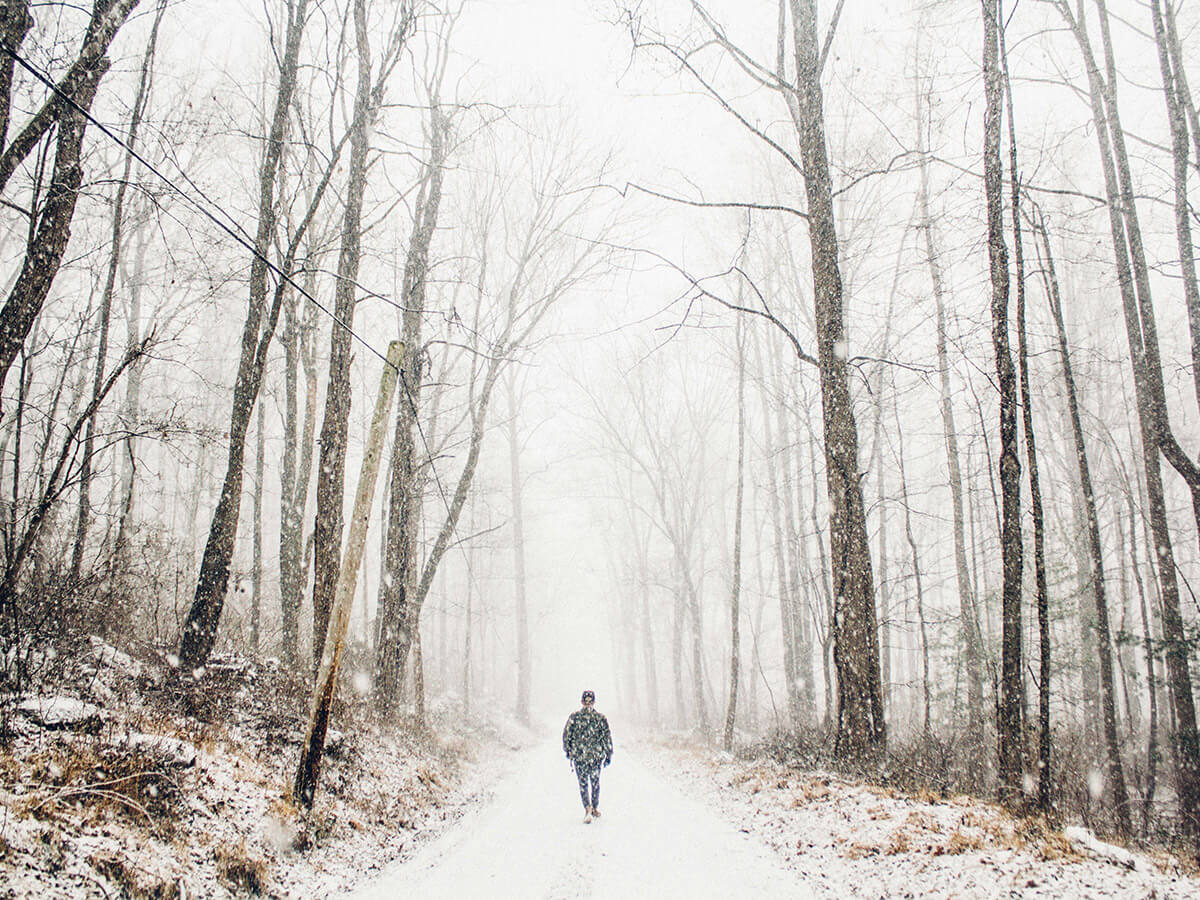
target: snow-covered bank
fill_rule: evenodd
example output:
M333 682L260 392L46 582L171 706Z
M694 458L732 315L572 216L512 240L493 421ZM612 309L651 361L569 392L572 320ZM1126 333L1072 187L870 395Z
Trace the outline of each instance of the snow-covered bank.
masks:
M969 798L909 797L888 789L853 783L828 773L802 771L770 761L742 761L725 754L656 747L645 750L647 761L681 787L703 801L733 825L767 843L814 896L824 898L978 898L1009 897L1200 898L1200 881L1169 856L1134 853L1096 841L1084 829L1051 830L1033 820L1014 818L997 807Z
M332 734L316 804L310 815L301 816L288 800L302 729L296 703L280 698L281 685L268 673L244 665L211 689L207 702L224 708L218 718L173 712L102 664L87 698L28 698L28 710L13 712L14 739L0 751L0 898L219 898L251 895L310 898L346 890L441 830L471 804L515 738L466 721L451 708L436 710L433 735L420 741L400 729L383 731L349 708L341 711L344 733Z

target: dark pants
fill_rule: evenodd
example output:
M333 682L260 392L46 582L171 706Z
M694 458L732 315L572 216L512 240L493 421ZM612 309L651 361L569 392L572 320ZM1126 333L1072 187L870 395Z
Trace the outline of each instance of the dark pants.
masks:
M575 762L575 769L579 785L581 799L585 810L598 808L600 777L600 762ZM589 788L590 790L590 802L589 799Z

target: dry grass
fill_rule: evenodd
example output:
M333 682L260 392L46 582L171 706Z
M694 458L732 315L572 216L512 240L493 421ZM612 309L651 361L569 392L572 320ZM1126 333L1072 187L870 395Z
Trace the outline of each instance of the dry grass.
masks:
M862 842L853 842L844 852L845 857L852 860L859 860L869 856L880 855L881 849L878 845Z
M826 778L800 779L796 788L793 803L794 808L816 801L826 800L833 792L830 787L830 780Z
M261 894L266 885L268 868L266 861L258 851L249 847L244 839L234 846L219 845L214 849L213 854L217 867L218 876L222 883L235 892L248 893L255 895Z
M957 828L946 843L937 845L931 848L931 854L935 856L944 855L958 855L964 853L983 849L985 843L982 836L965 832Z

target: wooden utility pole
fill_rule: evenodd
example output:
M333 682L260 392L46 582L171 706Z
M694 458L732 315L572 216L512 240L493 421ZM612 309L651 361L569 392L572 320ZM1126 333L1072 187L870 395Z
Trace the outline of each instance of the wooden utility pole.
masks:
M347 545L338 577L313 698L308 728L293 786L293 798L307 808L312 807L331 707L351 618L353 598L365 545L386 428L404 350L403 341L392 341L389 347L360 472Z

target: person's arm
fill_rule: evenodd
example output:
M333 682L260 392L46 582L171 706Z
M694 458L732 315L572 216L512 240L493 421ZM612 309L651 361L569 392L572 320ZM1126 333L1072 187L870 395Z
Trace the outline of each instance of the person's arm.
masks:
M573 715L568 717L568 718L563 731L562 741L564 753L570 759L571 732L573 720Z
M607 718L603 716L603 735L604 759L604 765L608 765L611 761L613 752L613 743L610 729L608 723Z

